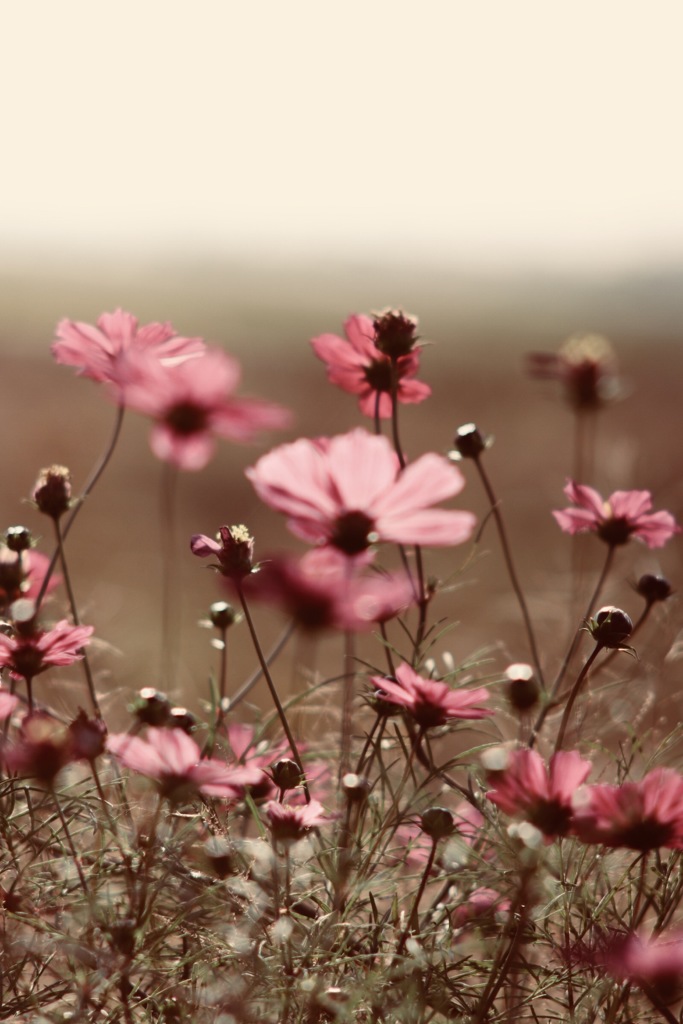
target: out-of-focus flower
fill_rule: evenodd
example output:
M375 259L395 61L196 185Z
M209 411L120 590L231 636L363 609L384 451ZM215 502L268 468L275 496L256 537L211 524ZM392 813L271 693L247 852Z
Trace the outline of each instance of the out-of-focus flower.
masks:
M23 717L16 740L2 750L2 759L8 771L17 773L21 777L34 778L50 786L62 768L75 759L71 740L68 729L46 712L33 711Z
M4 614L12 603L21 598L35 601L40 591L50 563L49 557L33 549L17 552L13 551L5 544L0 543L0 611ZM46 589L46 594L51 592L61 583L61 577L53 573Z
M126 405L153 418L155 422L151 435L151 447L156 456L186 470L200 470L208 463L215 450L217 437L240 442L251 441L261 430L282 427L289 422L289 414L284 408L261 400L235 397L234 393L240 381L240 368L238 362L220 349L210 349L200 357L167 367L147 354L135 353L128 358L124 377Z
M331 822L332 818L325 814L323 807L317 800L312 800L306 806L295 806L271 801L267 804L265 809L272 835L275 842L290 843L296 842L304 837L311 828L322 826Z
M674 592L671 584L668 579L661 575L646 573L640 577L634 587L636 591L646 602L648 606L660 602L666 601Z
M632 536L652 548L663 547L680 529L672 515L665 511L651 513L652 503L650 491L616 491L606 500L593 488L569 480L564 490L565 495L578 507L553 511L553 515L563 531L572 535L582 532L594 532L610 546L624 545Z
M250 577L247 592L252 598L274 603L283 608L305 630L335 629L356 632L366 630L379 622L385 622L398 614L414 601L414 592L408 577L392 575L366 574L357 570L341 552L329 547L308 551L301 559L290 557L277 557L264 560L258 573Z
M600 965L605 967L612 976L652 992L658 1001L666 1005L679 998L683 992L683 933L671 932L645 937L636 933L632 933L612 943L605 954L600 956Z
M613 348L607 339L597 334L571 336L561 347L558 353L532 353L527 358L527 369L531 377L542 379L557 379L563 384L568 401L577 410L598 408L618 395L617 364Z
M9 717L17 706L19 702L17 697L4 690L0 690L0 721L3 721Z
M330 382L359 397L360 410L365 416L387 418L392 415L392 381L395 381L397 401L401 403L418 403L430 396L432 390L427 384L413 379L419 370L419 358L420 350L415 348L394 360L381 352L375 343L376 335L375 324L370 317L363 315L352 315L344 323L345 339L333 334L324 334L313 339L311 343L316 355L326 364Z
M575 801L573 830L583 842L601 844L608 847L622 847L642 851L664 847L683 850L683 777L673 769L657 768L648 773L640 782L626 782L619 786L602 784L587 786L583 792L580 801Z
M288 516L288 527L298 536L311 543L331 545L349 556L361 555L373 544L380 541L448 547L466 541L474 531L475 517L469 512L435 509L431 506L460 492L465 483L462 474L444 458L435 454L425 454L401 471L397 456L386 438L357 429L347 434L315 440L303 439L278 447L263 457L246 472L260 498L271 507Z
M102 313L95 325L63 319L57 326L56 339L52 346L52 353L58 363L77 367L80 374L95 380L113 385L118 397L122 397L122 389L128 374L127 359L132 352L144 352L158 360L165 366L172 366L190 358L203 355L206 346L201 338L179 337L170 323L152 323L141 326L132 314L117 309L114 313Z
M487 778L494 788L485 795L507 814L527 820L544 835L546 843L571 831L573 819L573 799L577 790L585 781L592 768L591 762L585 760L576 752L558 752L551 758L548 768L537 751L526 749L512 750L508 754L505 769L487 772Z
M254 551L254 539L244 525L220 526L216 541L202 534L192 536L190 544L192 553L199 557L216 557L218 564L211 566L227 578L239 582L254 571L253 555Z
M257 784L261 778L261 770L256 768L230 766L225 762L209 758L202 760L200 749L193 739L180 729L168 729L149 727L145 739L127 734L109 735L106 748L126 767L156 781L162 795L175 802L190 798L198 793L208 796L235 800L240 798L246 786Z
M461 929L469 925L486 926L495 926L499 931L501 917L508 914L511 906L509 899L502 897L500 893L493 889L485 887L479 887L471 892L465 901L457 905L451 913L451 922L454 929Z
M82 647L89 643L94 628L90 626L73 626L63 619L50 630L31 629L25 632L18 632L13 637L0 632L0 668L8 668L13 678L29 680L53 666L67 666L83 658Z
M425 679L405 663L397 667L395 680L379 676L372 677L372 682L386 701L405 707L420 729L424 729L442 726L454 719L476 720L492 715L492 711L477 705L488 700L489 694L485 688L453 690L448 684Z

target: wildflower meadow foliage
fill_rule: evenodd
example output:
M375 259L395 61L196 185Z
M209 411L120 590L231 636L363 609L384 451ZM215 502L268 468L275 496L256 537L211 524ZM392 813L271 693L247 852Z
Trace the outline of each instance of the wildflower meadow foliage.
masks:
M488 464L492 440L474 424L452 424L451 437L433 437L433 450L414 455L405 438L404 404L429 408L428 366L415 318L397 310L349 316L342 336L323 332L310 343L327 370L330 401L359 402L362 424L336 436L272 437L291 423L289 411L272 401L238 395L242 370L234 357L165 323L140 324L119 309L90 323L61 320L51 349L56 361L97 383L115 420L111 443L80 490L65 465L37 466L25 524L6 523L0 551L0 829L0 1018L18 1022L192 1022L216 1024L611 1022L683 1021L683 738L679 723L618 711L626 686L643 694L662 667L638 652L675 615L677 584L637 558L680 542L677 520L639 480L616 481L600 462L594 418L622 394L613 347L600 336L574 336L556 353L532 354L526 366L533 377L557 382L577 428L565 510L540 501L528 531L554 530L549 564L568 566L552 629L526 585L506 516L510 500L497 492ZM155 688L144 678L124 702L107 691L97 665L111 656L94 601L85 603L69 565L92 488L107 491L107 471L128 411L151 419L151 450L170 472L207 470L219 443L259 443L262 451L244 453L244 471L258 498L294 535L287 551L272 550L267 536L254 535L225 480L225 512L214 534L159 541L167 562L184 558L207 573L212 641L194 672L200 697L173 692L170 674ZM459 621L484 614L470 599L481 554L495 549L501 559L500 598L511 603L517 623L513 641L498 646L492 614L488 650L468 651L438 601L449 590ZM311 662L286 681L280 654L295 643ZM261 609L280 617L282 633L274 648L262 646ZM237 679L230 654L239 646L253 652L253 674ZM609 603L616 578L632 585L628 608ZM489 506L480 519L468 508L476 488ZM163 615L164 647L171 650L172 615ZM163 607L176 596L163 576ZM605 499L596 487L623 485ZM263 708L249 700L258 686ZM331 662L313 656L324 646Z

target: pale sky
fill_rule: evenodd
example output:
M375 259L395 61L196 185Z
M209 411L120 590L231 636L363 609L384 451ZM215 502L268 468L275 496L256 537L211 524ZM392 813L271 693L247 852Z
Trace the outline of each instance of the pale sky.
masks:
M681 141L683 3L637 0L433 0L301 0L58 0L0 0L2 127L0 159L0 258L41 249L63 254L221 253L231 255L449 260L463 264L606 268L683 258L683 145Z

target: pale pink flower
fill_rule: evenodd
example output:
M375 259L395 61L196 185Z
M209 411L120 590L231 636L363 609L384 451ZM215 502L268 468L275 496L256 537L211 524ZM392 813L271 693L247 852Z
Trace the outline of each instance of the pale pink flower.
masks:
M332 818L326 815L320 801L312 800L306 806L295 806L272 801L267 804L265 809L272 835L274 840L287 843L295 842L303 838L310 829L330 823Z
M95 380L113 385L117 392L127 374L127 359L131 352L142 351L154 357L165 365L170 366L204 353L205 347L202 338L189 338L178 336L171 324L154 322L141 326L132 314L117 309L114 313L102 313L95 325L63 319L57 326L57 339L52 346L52 353L58 363L77 367L80 374Z
M488 772L488 780L495 786L485 796L507 814L526 820L542 832L548 842L558 836L567 835L571 830L574 817L573 800L578 787L584 783L593 766L575 751L567 752L561 751L552 756L548 768L537 751L526 749L509 751L507 765L502 771Z
M408 353L393 360L379 350L375 344L376 334L375 324L370 317L363 315L351 315L344 324L346 339L333 334L324 334L313 339L311 343L316 355L326 364L329 381L346 391L358 395L360 410L365 415L371 417L389 418L392 413L392 371L396 379L397 400L402 403L419 403L431 395L431 389L427 384L413 379L419 370L419 349L414 348Z
M576 410L588 410L598 408L618 394L617 363L611 344L601 334L573 335L561 347L558 353L533 353L527 356L527 366L530 376L542 379L555 379L563 383L568 401Z
M90 626L72 626L66 620L62 620L49 630L34 629L29 632L18 631L13 637L0 632L0 668L8 668L13 678L29 680L53 666L67 666L83 658L82 648L89 642L94 629Z
M241 798L245 786L256 785L261 781L262 769L247 767L235 767L217 759L207 758L202 760L200 748L192 738L180 729L167 729L151 727L147 731L146 738L125 734L112 735L108 738L107 749L126 767L156 781L162 795L174 800L183 799L196 793L208 796L235 800Z
M680 997L683 987L683 932L671 932L654 935L648 938L634 932L612 944L604 959L604 964L610 974L621 980L627 980L632 984L650 991L665 1005Z
M286 426L290 415L281 407L261 400L235 397L234 393L240 381L240 368L238 362L220 349L211 349L199 358L167 367L145 355L131 355L124 381L126 405L151 417L156 421L151 433L151 447L156 456L186 470L200 470L208 463L215 450L217 437L242 442L251 441L261 430Z
M313 441L304 438L279 447L262 457L247 473L260 498L271 507L288 516L288 527L298 536L311 543L332 545L350 556L361 554L378 541L437 546L449 546L465 542L474 530L475 518L470 512L435 509L431 506L460 492L464 484L464 477L447 459L435 454L425 454L401 471L397 456L386 438L357 429L347 434Z
M17 697L4 690L0 690L0 721L3 721L9 717L15 709L19 702Z
M457 905L451 912L451 923L454 929L461 929L469 925L476 925L481 927L492 926L499 932L501 918L505 917L509 912L511 904L509 899L503 898L499 892L493 889L485 887L479 887L471 892L465 901ZM463 937L459 936L457 941L461 941Z
M373 684L381 693L381 697L388 702L404 707L420 728L425 729L444 725L454 719L475 720L490 716L493 712L478 705L488 700L489 694L485 688L454 690L446 683L425 679L413 670L407 663L397 666L395 680L379 676L372 677Z
M601 784L586 787L574 810L574 831L583 842L601 844L608 847L622 847L642 851L664 847L683 850L683 777L673 769L657 768L648 773L640 782L626 782L619 786Z
M265 559L258 572L245 581L245 590L249 597L277 604L305 630L334 629L355 632L366 630L397 615L414 601L414 591L407 576L373 574L361 572L339 551L329 546L308 551L302 558L278 557Z
M633 536L651 548L663 547L673 535L681 531L671 513L664 511L651 513L652 503L650 491L616 491L606 500L592 488L569 480L563 492L578 508L553 511L553 515L563 531L573 535L582 532L594 532L609 545L616 546L624 544Z

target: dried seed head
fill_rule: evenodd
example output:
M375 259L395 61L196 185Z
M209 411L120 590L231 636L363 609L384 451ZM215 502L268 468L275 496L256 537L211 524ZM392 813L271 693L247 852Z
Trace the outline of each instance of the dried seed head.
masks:
M32 494L32 499L39 510L56 521L70 508L72 495L70 471L65 467L58 465L54 465L48 468L41 470Z

